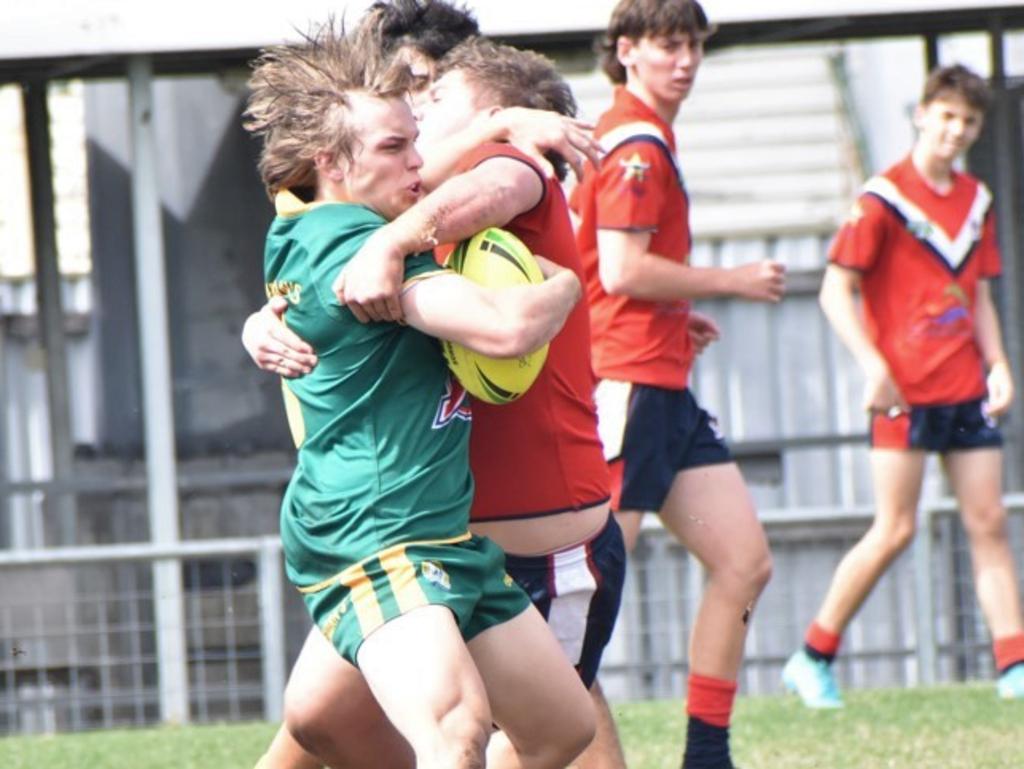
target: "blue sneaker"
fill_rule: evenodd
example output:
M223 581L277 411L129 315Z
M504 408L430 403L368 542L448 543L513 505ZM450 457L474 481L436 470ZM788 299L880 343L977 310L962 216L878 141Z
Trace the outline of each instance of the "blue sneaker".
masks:
M806 707L818 709L834 709L844 707L835 677L830 665L823 661L812 659L802 648L790 657L782 671L782 680L787 689L799 695Z
M1016 664L999 677L997 685L997 690L1000 697L1004 699L1024 699L1024 664Z

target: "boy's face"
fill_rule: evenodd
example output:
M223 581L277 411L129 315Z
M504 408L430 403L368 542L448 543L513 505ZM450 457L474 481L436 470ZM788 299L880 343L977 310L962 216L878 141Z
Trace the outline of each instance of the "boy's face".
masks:
M427 92L427 97L418 103L418 116L420 132L420 147L429 154L431 146L465 126L483 111L479 106L480 96L479 87L466 78L461 70L451 70L434 82Z
M415 203L423 195L419 171L422 165L422 160L415 147L417 127L409 106L403 98L382 99L355 92L351 97L351 124L356 141L351 161L338 159L339 185L346 201L362 204L372 209L388 220L395 218Z
M964 152L978 139L983 123L983 113L970 105L961 97L955 94L945 95L940 94L937 98L916 108L914 118L915 125L918 130L918 146L923 147L934 157L951 162Z
M618 58L627 71L627 83L640 89L658 103L677 106L689 95L703 57L704 37L683 32L667 35L645 36L637 40L623 37L618 40Z

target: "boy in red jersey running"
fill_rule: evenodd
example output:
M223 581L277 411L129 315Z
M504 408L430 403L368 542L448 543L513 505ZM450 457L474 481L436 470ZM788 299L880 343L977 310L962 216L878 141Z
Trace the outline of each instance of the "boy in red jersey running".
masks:
M543 614L599 706L604 705L594 682L601 655L612 631L624 575L625 555L620 530L608 511L609 479L598 435L592 395L589 324L586 308L579 306L550 346L547 364L530 390L516 402L502 406L474 403L470 453L477 488L470 517L473 532L493 538L508 554L507 569ZM438 241L452 243L493 224L508 228L536 254L550 254L555 263L583 273L560 183L512 145L491 143L480 146L461 159L455 176L369 241L358 258L364 266L389 259L401 265L407 254ZM408 766L407 749L386 722L358 674L313 633L308 640L289 682L287 724L303 745L333 766ZM570 91L545 58L477 39L458 47L440 63L441 75L422 108L421 145L426 151L475 117L515 105L554 110L566 116L576 110ZM597 743L574 765L618 769L625 767L609 715L602 713ZM298 769L316 762L282 761L289 735L282 731L266 767ZM508 746L498 739L489 751L492 762L502 754L502 766L516 766ZM562 724L550 723L536 727L562 730Z
M570 202L580 222L577 239L584 263L593 334L593 365L600 380L596 393L602 442L613 472L613 503L629 546L635 543L644 511L657 511L667 529L707 567L708 581L691 634L687 704L689 719L684 760L686 769L731 769L728 730L750 612L772 570L768 545L743 480L710 415L698 405L686 385L694 354L718 334L712 321L690 312L690 299L726 295L761 301L779 301L783 292L783 266L767 260L731 269L690 267L687 263L691 245L687 196L676 160L672 123L694 83L710 28L702 7L691 0L623 0L615 7L603 45L603 67L616 87L613 106L600 118L595 134L606 154L599 168L589 165Z
M979 603L993 638L999 693L1004 698L1024 698L1024 633L1015 568L1005 529L1006 513L1001 501L1002 440L995 419L1009 410L1014 388L1002 341L990 281L1001 272L989 191L978 179L954 169L954 161L977 140L990 96L984 80L960 65L931 72L913 119L919 134L910 156L870 180L833 243L820 297L821 305L837 334L854 355L867 377L863 407L871 413L871 462L877 511L871 528L840 562L824 601L806 634L804 647L789 658L782 679L810 707L840 707L842 702L831 667L843 632L882 574L912 540L927 452L940 452L968 534ZM863 319L854 296L860 292L863 306Z

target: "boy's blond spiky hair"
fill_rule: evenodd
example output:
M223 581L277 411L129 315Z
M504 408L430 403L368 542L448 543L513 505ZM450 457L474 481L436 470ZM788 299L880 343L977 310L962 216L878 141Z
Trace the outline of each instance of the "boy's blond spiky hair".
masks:
M379 98L403 97L408 89L411 75L407 66L384 53L378 30L364 26L347 36L343 27L332 19L306 33L301 44L276 46L265 49L254 63L249 85L251 92L244 117L244 129L264 139L258 170L270 195L284 188L314 187L316 183L315 156L324 152L335 158L351 158L357 139L352 133L349 117L351 92L359 92Z

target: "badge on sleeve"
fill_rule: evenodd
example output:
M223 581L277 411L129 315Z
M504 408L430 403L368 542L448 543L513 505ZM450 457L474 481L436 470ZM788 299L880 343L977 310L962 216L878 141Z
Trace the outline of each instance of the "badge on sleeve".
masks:
M652 164L643 161L639 153L635 152L629 158L618 161L623 170L623 178L625 182L630 183L635 186L642 185L646 178L646 174Z

